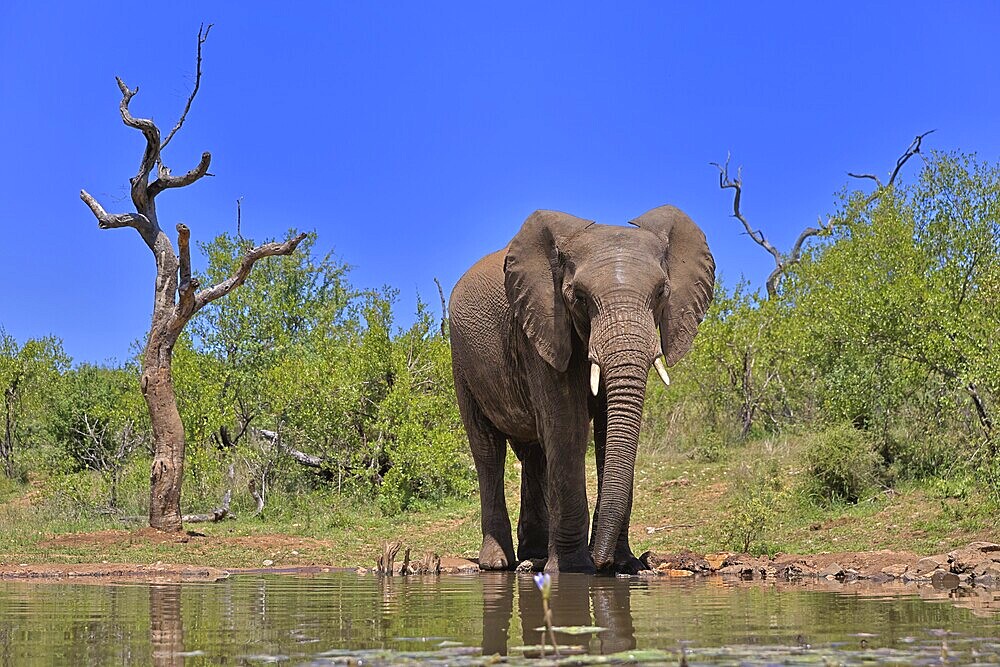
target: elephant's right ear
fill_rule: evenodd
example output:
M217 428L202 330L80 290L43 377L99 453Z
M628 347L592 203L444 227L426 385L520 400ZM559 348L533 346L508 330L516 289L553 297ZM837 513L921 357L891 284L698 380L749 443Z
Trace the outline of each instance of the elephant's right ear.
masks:
M529 216L508 247L504 264L506 294L516 319L541 357L554 368L562 372L567 369L572 349L572 323L561 293L563 263L559 247L571 236L592 223L561 212L539 210Z

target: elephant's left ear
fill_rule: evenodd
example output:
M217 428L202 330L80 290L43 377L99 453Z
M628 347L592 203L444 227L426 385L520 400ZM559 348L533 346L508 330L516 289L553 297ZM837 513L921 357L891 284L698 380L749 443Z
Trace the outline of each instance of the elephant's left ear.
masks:
M661 336L661 346L667 365L674 366L690 348L697 331L698 324L703 320L713 296L715 264L703 232L687 215L675 207L667 205L653 209L631 222L638 227L653 232L663 240L665 245L665 267L667 275L667 298L661 301L656 316Z
M561 293L561 286L564 268L559 245L592 223L561 212L540 210L530 215L508 246L504 265L506 294L515 318L538 353L550 365L561 372L567 369L572 350L572 323Z

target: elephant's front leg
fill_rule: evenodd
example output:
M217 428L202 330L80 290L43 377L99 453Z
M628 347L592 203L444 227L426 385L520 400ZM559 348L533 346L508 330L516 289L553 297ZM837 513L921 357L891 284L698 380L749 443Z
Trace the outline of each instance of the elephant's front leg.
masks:
M588 544L589 513L587 501L585 462L589 421L584 411L582 416L546 427L543 440L547 464L547 493L549 513L549 535L548 560L545 567L545 571L578 572L594 573L595 569Z
M540 443L512 443L512 448L521 464L521 498L517 534L518 540L517 555L518 561L546 559L548 554L549 524L549 512L545 493L547 469L546 458Z
M593 517L591 532L590 548L593 549L594 536L596 535L598 522L598 511L601 501L601 490L603 486L606 449L607 427L607 414L606 391L602 389L599 396L595 398L595 408L593 421L596 465L598 480L598 496ZM633 490L629 488L629 494L626 505L625 521L617 540L614 557L614 572L622 574L636 574L640 571L650 569L635 556L629 544L629 527L633 498Z

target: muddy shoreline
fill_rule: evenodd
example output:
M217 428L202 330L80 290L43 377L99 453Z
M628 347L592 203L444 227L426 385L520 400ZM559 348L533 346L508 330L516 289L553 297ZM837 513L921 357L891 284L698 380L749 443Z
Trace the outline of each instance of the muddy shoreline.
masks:
M1000 590L1000 543L974 542L950 552L925 556L905 551L846 552L811 554L778 554L773 557L731 553L699 554L687 551L675 553L645 553L642 558L651 569L637 576L648 578L716 578L733 581L790 582L811 580L831 584L864 583L870 585L898 584L928 586L943 590L969 589ZM202 582L220 580L234 575L271 574L306 576L336 572L374 573L374 568L337 567L319 564L279 565L264 561L265 567L222 567L203 565L158 563L148 564L107 562L78 564L48 563L0 563L0 581L26 581L42 583L73 583L88 584ZM479 571L475 560L444 556L440 561L440 572L446 574L473 574ZM403 575L402 564L396 564L395 576Z

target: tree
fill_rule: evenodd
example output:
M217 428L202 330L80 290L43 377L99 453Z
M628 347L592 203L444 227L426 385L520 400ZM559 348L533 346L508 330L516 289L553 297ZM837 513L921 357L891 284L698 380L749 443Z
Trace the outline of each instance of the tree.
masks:
M117 368L103 367L83 364L63 375L62 401L55 413L56 435L77 467L91 469L100 474L107 488L109 509L119 509L119 487L127 466L133 455L148 444L149 427L141 413L142 400L138 384L138 369L133 365Z
M779 284L790 268L801 261L804 245L810 238L829 236L838 222L835 217L830 217L824 222L820 221L819 227L807 227L803 229L789 252L783 253L771 244L760 229L754 230L740 209L743 192L741 168L737 169L736 178L729 177L729 156L724 164L709 163L719 169L719 189L730 189L734 191L732 204L733 210L732 216L740 222L749 237L771 255L775 263L775 268L766 280L766 288L769 298L776 298ZM866 199L866 203L870 203L893 186L902 168L913 156L920 154L923 139L935 130L931 130L915 137L911 144L897 160L888 180L885 184L875 175L866 173L860 174L849 172L848 176L859 179L868 179L876 183L877 187Z
M53 388L60 375L69 365L69 359L63 351L59 339L52 337L28 340L22 345L0 328L0 398L2 402L2 431L0 435L0 463L6 476L10 478L16 476L15 452L18 445L24 443L32 430L27 422L28 413L32 411L41 412L44 403L53 399Z
M128 106L139 88L131 89L119 78L115 77L122 96L119 109L124 124L141 132L147 142L138 171L130 180L130 194L136 213L110 214L84 189L80 195L96 217L101 229L129 227L134 228L151 251L156 265L156 277L152 321L143 354L140 387L149 411L154 443L154 459L152 463L149 519L151 527L165 531L182 531L180 503L184 458L184 430L178 409L171 369L173 349L185 325L202 308L230 292L245 281L255 262L264 257L290 254L305 237L303 233L282 243L268 243L246 250L235 272L213 286L199 290L199 283L192 278L190 251L190 231L186 225L177 224L177 250L159 223L155 198L165 190L191 185L208 174L211 157L210 152L204 152L198 165L181 176L174 176L164 162L163 152L182 125L200 86L202 49L212 25L198 29L195 84L179 119L164 140L152 119L133 117ZM155 179L149 182L155 168Z

